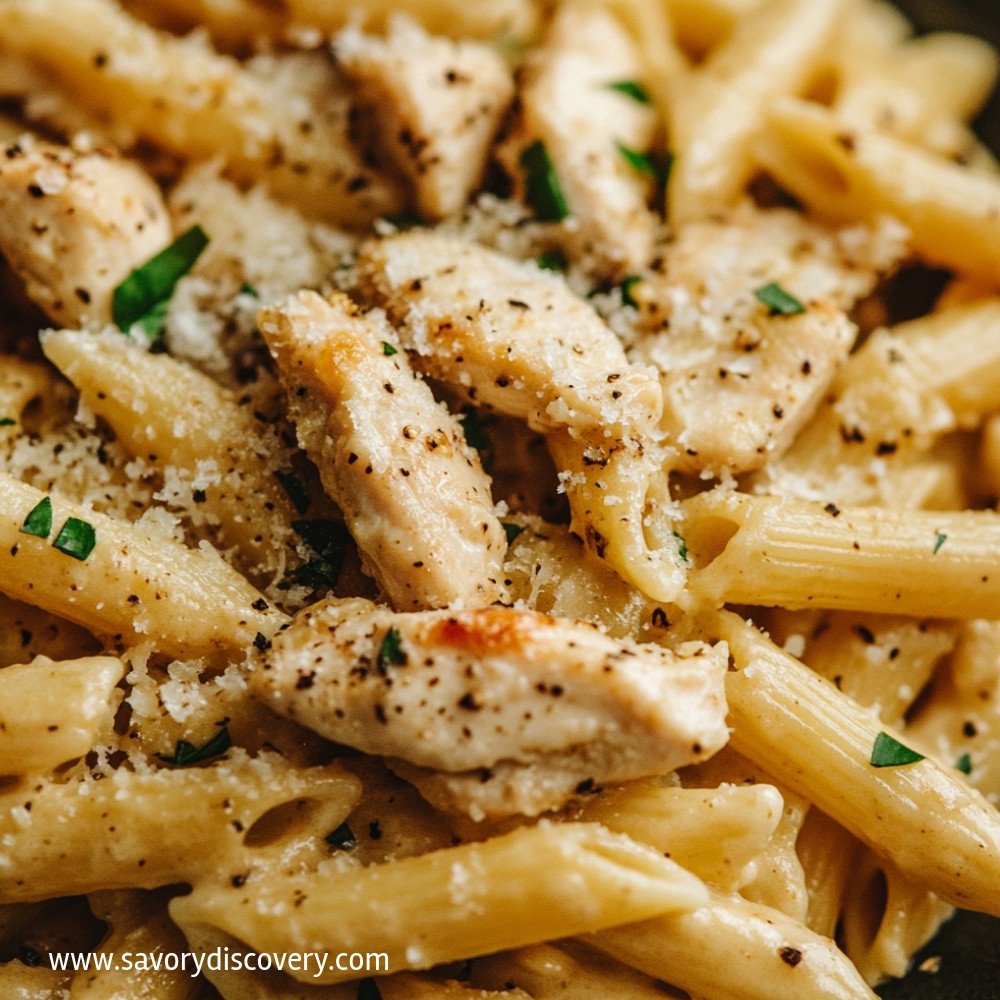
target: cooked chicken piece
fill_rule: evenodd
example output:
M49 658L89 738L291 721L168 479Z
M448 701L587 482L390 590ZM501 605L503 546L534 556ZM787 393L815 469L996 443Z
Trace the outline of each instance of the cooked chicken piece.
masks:
M544 45L527 59L520 95L522 112L516 131L501 156L514 179L523 180L522 152L537 141L542 143L563 194L571 220L566 229L567 249L596 272L620 278L649 263L657 221L646 205L657 170L647 156L654 139L656 116L651 106L612 85L630 82L641 84L645 72L639 50L617 18L601 4L582 2L563 5L553 20Z
M782 453L814 411L851 349L858 330L843 312L873 288L880 274L894 266L904 251L903 233L893 225L874 230L856 228L831 234L787 210L763 211L745 206L725 222L694 223L684 228L666 256L664 271L634 286L631 293L640 307L641 334L630 352L634 361L655 365L660 371L664 397L663 429L681 452L680 467L688 471L743 472L759 467ZM755 295L774 283L802 306L802 312L779 315Z
M499 607L403 614L360 600L321 602L304 611L275 641L252 681L252 691L277 711L333 740L400 761L403 774L415 774L408 766L445 772L440 781L459 789L449 806L480 816L519 812L535 813L561 804L575 792L600 783L663 773L710 756L727 741L723 679L727 663L726 647L689 643L674 653L660 646L612 639L596 627L527 610ZM492 786L484 796L469 786Z
M0 250L23 281L29 297L58 325L77 327L91 321L101 324L110 323L112 291L133 270L165 247L172 238L171 226L159 188L139 167L105 151L82 153L53 145L21 146L15 143L0 158Z
M496 48L482 43L433 37L408 18L398 16L391 19L386 38L365 35L355 27L345 29L334 40L334 53L343 72L357 84L361 106L369 108L380 146L413 182L420 214L435 220L459 211L480 182L489 154L490 143L515 90L510 70Z
M620 438L635 434L655 423L661 408L660 389L652 372L628 362L620 342L589 305L574 295L560 278L480 246L432 233L415 231L363 244L356 264L363 293L386 310L418 368L462 391L472 403L526 419L534 429L549 430L564 426L583 435Z
M343 510L348 526L370 570L394 606L408 609L491 602L502 596L501 575L507 537L494 511L488 482L475 451L465 443L462 426L432 395L430 389L409 367L404 353L392 346L396 336L378 315L364 315L341 293L328 299L304 290L279 305L262 309L257 323L278 365L300 443L317 465L325 489Z

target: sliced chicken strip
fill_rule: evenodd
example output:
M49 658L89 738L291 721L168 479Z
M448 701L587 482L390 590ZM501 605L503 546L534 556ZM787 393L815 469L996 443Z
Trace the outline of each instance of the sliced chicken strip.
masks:
M378 315L363 315L344 294L325 300L315 292L302 291L280 304L262 309L257 322L278 366L300 443L317 465L325 489L343 510L348 525L369 569L395 607L405 609L488 603L502 597L501 572L507 537L494 511L488 481L475 451L466 444L460 423L433 397L429 388L409 367L404 353L392 345L395 335Z

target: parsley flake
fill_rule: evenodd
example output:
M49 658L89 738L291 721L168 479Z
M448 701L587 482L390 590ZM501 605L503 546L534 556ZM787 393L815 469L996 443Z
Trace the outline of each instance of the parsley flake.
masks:
M967 751L961 755L956 762L955 767L961 772L966 775L970 775L972 768L972 763L970 755Z
M52 504L50 496L46 496L33 507L26 517L20 530L23 533L47 539L52 530Z
M199 225L194 225L167 247L138 268L132 271L114 291L112 303L112 319L121 331L127 332L137 325L151 342L157 340L163 331L168 304L177 283L192 267L208 243L208 237Z
M255 298L259 298L259 294L256 288L250 283L245 281L240 285L239 294L249 296Z
M633 80L622 80L608 83L607 88L622 94L641 104L651 104L651 99L649 93L641 83Z
M479 415L473 408L467 407L462 411L463 415L458 419L462 428L466 442L469 446L479 451L491 448L491 441Z
M639 308L639 304L632 294L632 289L643 280L639 275L632 274L626 276L621 283L621 295L623 304L630 306L634 308Z
M200 746L196 746L185 740L178 740L175 745L175 753L171 756L157 754L160 760L174 767L185 767L200 763L221 755L231 747L231 739L227 727L223 726L216 734Z
M325 841L332 846L342 850L350 851L357 847L357 840L349 825L345 821L324 837Z
M508 546L525 530L524 526L519 525L509 522L501 522L505 533Z
M907 747L885 732L879 732L874 742L869 763L875 767L893 767L911 764L924 759L924 755Z
M805 306L797 299L784 290L779 284L772 282L755 290L753 294L763 305L767 306L772 315L796 315L805 311Z
M299 514L305 514L311 504L311 499L304 484L294 473L278 471L274 475L285 491L296 510Z
M638 173L655 177L659 175L660 170L656 160L652 154L633 149L620 142L616 142L616 147L623 160L634 170Z
M383 355L389 357L397 354L398 350L391 344L383 340L381 343Z
M342 522L330 519L294 520L292 526L312 552L315 557L287 572L279 587L284 590L294 585L308 586L314 588L335 586L339 578L348 541L348 533Z
M96 545L96 532L93 526L88 522L75 517L68 517L53 542L53 547L67 555L82 561L90 555Z
M673 531L672 534L677 544L677 550L679 558L686 564L690 564L689 552L686 541L682 535L676 531Z
M387 673L390 666L401 666L406 664L408 659L406 652L402 649L401 636L395 628L390 628L383 639L378 652L376 661L379 671L383 674Z
M16 420L10 417L0 417L0 426L12 426L16 424Z
M556 248L543 251L536 259L536 263L539 268L544 270L561 271L566 271L568 267L568 261L564 252Z
M936 555L944 544L948 537L946 533L940 531L936 533L933 547L932 554Z
M544 143L540 140L528 146L522 153L519 160L524 177L526 199L539 220L556 222L564 219L571 213L557 174L552 164Z

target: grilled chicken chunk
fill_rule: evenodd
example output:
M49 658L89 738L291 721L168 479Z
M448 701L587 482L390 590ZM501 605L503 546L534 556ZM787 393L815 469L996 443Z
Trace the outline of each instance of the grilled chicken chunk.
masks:
M446 805L478 817L523 811L531 814L559 805L575 792L599 783L661 773L709 757L727 741L723 679L727 663L726 647L688 643L675 653L659 646L612 639L594 626L520 609L497 607L401 614L362 600L330 601L307 608L275 641L252 681L252 690L276 711L335 741L399 761L403 776L420 775L414 768L442 772L441 780L463 779ZM494 786L484 795L474 789L463 798L460 786Z
M405 354L392 346L395 335L377 316L363 316L345 295L336 295L327 300L313 292L303 291L278 305L262 309L257 323L276 360L300 443L317 465L325 489L340 507L369 569L395 607L408 609L491 602L502 596L500 576L506 545L505 533L494 512L488 481L474 450L465 443L461 424L434 398L426 384L410 370Z
M522 111L518 126L502 156L511 175L519 181L524 174L519 156L534 142L542 142L571 215L565 230L567 249L591 270L619 279L649 263L656 225L647 205L656 170L647 156L654 138L656 118L653 108L613 85L642 81L645 72L639 50L619 20L602 4L585 2L562 5L551 24L544 45L527 60L520 97Z
M413 183L421 215L436 220L459 211L482 178L494 134L514 92L511 72L496 48L485 44L431 36L410 19L398 16L391 19L386 37L368 36L355 27L347 28L334 38L333 51L342 70L357 86L361 104L370 109L379 144Z
M471 402L526 419L533 428L544 431L564 427L584 436L623 438L654 424L661 410L660 388L653 373L628 362L620 342L589 305L573 294L560 279L483 247L437 234L416 231L366 243L360 250L357 265L362 294L385 309L418 368L462 391Z
M23 147L13 144L0 159L0 251L21 278L29 296L56 324L76 328L90 321L103 325L111 321L112 290L134 269L164 248L173 237L162 194L152 180L138 167L106 151L78 153L69 148L43 144Z

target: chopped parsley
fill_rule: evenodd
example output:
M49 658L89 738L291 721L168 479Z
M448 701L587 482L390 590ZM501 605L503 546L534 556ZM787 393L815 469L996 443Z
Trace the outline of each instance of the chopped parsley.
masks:
M357 847L357 840L349 825L345 821L324 837L325 841L332 846L342 850L350 851Z
M208 237L199 225L194 225L166 248L129 274L113 292L112 309L113 322L125 333L137 325L151 342L158 340L163 331L168 304L177 283L192 267L208 243Z
M250 282L244 282L240 285L239 294L246 295L255 298L259 298L259 294L256 288Z
M936 533L932 553L936 555L944 544L948 537L946 533L940 531Z
M540 139L527 147L521 154L519 162L523 172L526 200L540 221L562 221L571 213L557 174L552 164L544 143Z
M924 759L924 755L907 747L885 732L879 732L874 742L869 763L875 767L893 767L911 764Z
M308 586L314 588L335 586L339 578L348 541L347 529L342 522L330 519L294 520L292 526L312 552L313 558L286 573L280 587L285 590L294 585Z
M389 357L397 354L398 350L391 344L383 340L381 343L383 355Z
M607 88L622 94L641 104L651 104L651 99L649 93L641 83L633 80L622 80L608 83Z
M637 308L639 304L632 294L632 289L643 280L639 275L632 274L625 277L621 284L621 295L623 304Z
M16 424L16 420L10 417L0 417L0 427L5 426L12 426Z
M627 146L620 142L616 142L616 147L623 160L634 170L638 173L655 177L659 175L660 168L653 154L636 150Z
M690 564L689 552L686 541L682 535L676 531L673 531L672 534L677 544L677 550L679 558L686 564Z
M23 533L47 539L52 530L52 504L50 496L46 496L33 507L26 517L20 530Z
M407 654L402 648L400 633L394 628L390 628L382 640L377 656L377 667L381 673L386 674L390 666L401 666L407 664Z
M209 760L226 752L232 746L227 726L223 726L216 734L200 746L196 746L185 740L178 740L175 745L175 750L172 756L156 754L162 761L174 767L186 767Z
M462 428L466 442L469 446L478 450L485 450L491 448L491 442L482 420L474 409L467 406L463 411L463 415L458 419Z
M509 545L525 530L524 526L519 525L509 522L501 522L506 536L507 544Z
M779 284L773 282L756 289L753 294L763 305L767 306L772 315L796 315L805 311L805 306L797 299L784 290Z
M970 755L967 751L961 755L956 762L955 767L961 772L966 775L970 775L972 768L972 763Z
M93 526L88 522L75 517L68 517L53 542L53 547L67 555L82 561L90 555L96 544L96 532Z
M294 473L280 471L275 473L276 478L285 491L297 512L304 515L311 505L311 500L304 484Z
M564 252L558 248L554 248L543 251L536 259L537 266L543 270L566 271L568 267L568 261Z

